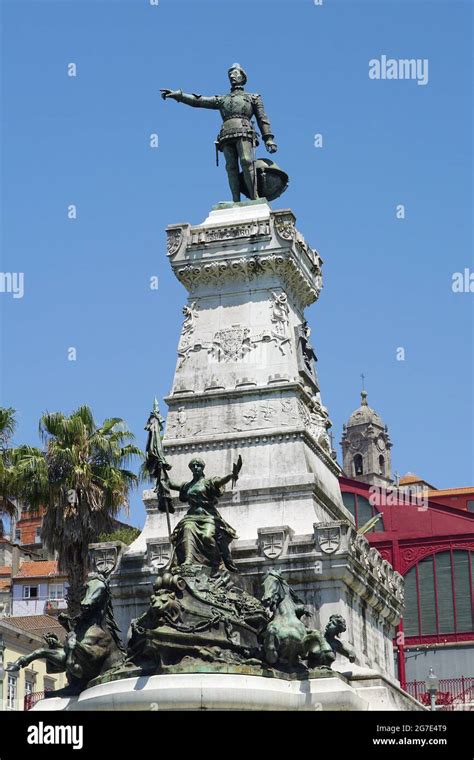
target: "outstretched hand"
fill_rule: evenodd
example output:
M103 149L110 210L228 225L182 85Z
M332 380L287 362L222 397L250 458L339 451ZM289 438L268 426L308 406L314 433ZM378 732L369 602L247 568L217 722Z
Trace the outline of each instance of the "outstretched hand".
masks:
M169 89L163 88L165 89L160 89L161 95L161 97L165 100L168 98L174 98L176 92L170 89Z
M5 667L5 671L7 672L14 673L18 672L23 666L25 663L26 658L24 656L20 656L15 662L10 663Z

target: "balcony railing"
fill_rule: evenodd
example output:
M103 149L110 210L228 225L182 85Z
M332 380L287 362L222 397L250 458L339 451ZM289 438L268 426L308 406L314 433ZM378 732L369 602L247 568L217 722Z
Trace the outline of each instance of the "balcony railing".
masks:
M458 678L440 679L436 696L436 709L441 711L458 710L474 710L474 677L465 677L463 676ZM430 706L430 696L426 689L426 685L424 681L414 681L407 682L406 691L423 704Z
M33 692L24 696L24 711L31 710L34 705L45 697L45 691L39 691L37 692Z

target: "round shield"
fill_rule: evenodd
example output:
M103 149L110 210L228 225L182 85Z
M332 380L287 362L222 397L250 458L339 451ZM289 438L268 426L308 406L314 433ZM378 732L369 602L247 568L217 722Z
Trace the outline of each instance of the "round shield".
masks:
M268 158L256 160L255 165L257 173L257 189L259 198L265 198L269 201L276 199L287 189L289 180L288 176L278 165ZM243 177L243 173L240 173L240 185L241 193L247 197L250 197Z

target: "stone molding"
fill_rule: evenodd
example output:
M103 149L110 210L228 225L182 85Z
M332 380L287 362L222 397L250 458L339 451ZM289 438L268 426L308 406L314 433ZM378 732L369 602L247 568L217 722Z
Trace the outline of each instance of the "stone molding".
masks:
M313 436L311 432L305 429L297 428L289 429L282 433L281 428L276 429L258 429L253 433L245 431L233 433L214 434L211 438L197 440L196 437L170 440L164 439L163 444L165 450L170 455L190 452L207 451L221 449L227 449L238 446L273 443L274 442L303 440L309 447L324 463L333 474L339 476L341 472L338 464Z
M311 248L295 227L295 218L291 210L271 211L268 219L247 220L234 224L192 226L188 224L167 226L167 252L177 277L191 293L199 286L210 286L220 290L224 283L241 280L248 282L257 279L259 275L277 275L292 292L304 308L317 300L322 286L322 260L317 251ZM255 243L264 244L265 248L256 251ZM228 247L233 244L233 251Z

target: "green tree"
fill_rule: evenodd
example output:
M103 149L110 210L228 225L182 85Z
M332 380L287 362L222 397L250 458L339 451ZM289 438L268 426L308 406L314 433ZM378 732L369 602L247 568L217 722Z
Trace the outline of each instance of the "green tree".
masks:
M132 442L134 437L121 418L106 419L100 427L96 425L89 406L81 406L68 417L60 412L44 414L40 421L39 430L44 446L43 450L22 446L14 450L12 456L16 494L34 510L45 506L41 538L46 548L57 555L59 569L67 574L69 586L68 595L68 612L73 615L78 613L82 587L88 567L88 545L97 540L98 536L112 529L113 521L123 507L127 512L129 491L138 483L138 476L128 468L132 460L144 455Z
M15 409L0 407L0 515L4 514L11 518L16 515L16 507L12 500L15 496L15 472L11 442L16 426Z
M122 526L115 529L110 533L104 533L98 536L96 540L98 542L117 541L121 541L125 544L129 545L142 533L139 529L132 526Z

